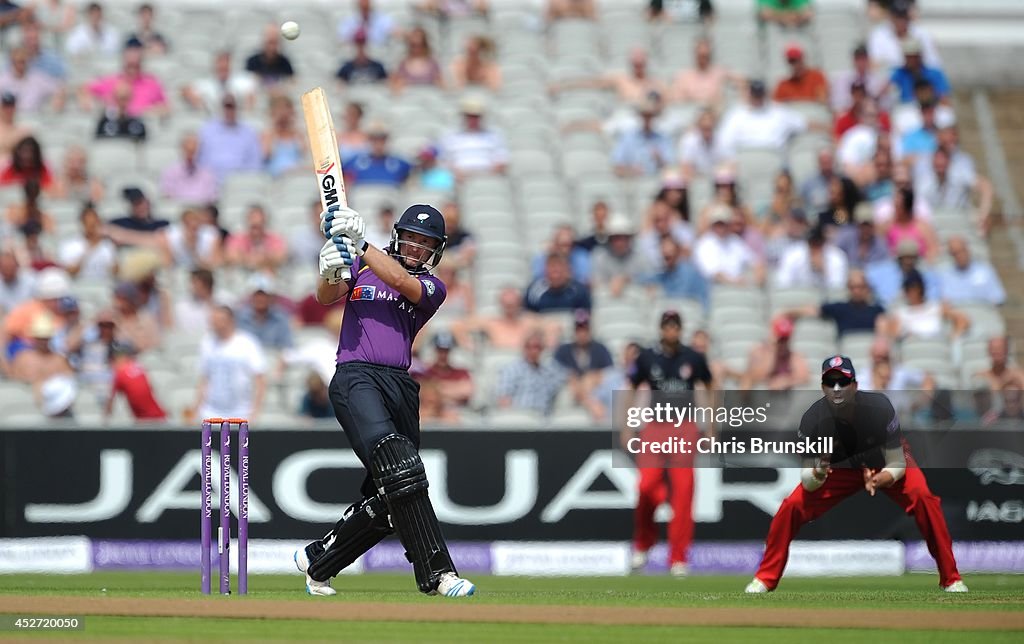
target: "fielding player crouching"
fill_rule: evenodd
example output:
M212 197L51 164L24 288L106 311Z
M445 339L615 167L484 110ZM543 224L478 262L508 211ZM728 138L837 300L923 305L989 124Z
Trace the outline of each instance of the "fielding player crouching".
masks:
M947 592L968 592L958 572L952 548L952 541L943 515L939 497L931 493L923 474L911 457L908 446L903 439L898 418L890 400L883 393L858 391L854 367L847 356L834 356L823 362L821 386L824 395L803 414L799 430L800 439L833 436L833 452L818 459L806 459L801 474L802 482L783 502L772 521L767 535L765 553L756 575L746 588L746 593L762 593L775 590L787 563L790 544L802 525L819 517L844 499L864 488L872 497L880 489L913 517L938 567L940 586Z
M441 259L447 239L442 214L430 205L410 205L396 224L386 253L364 241L365 223L356 211L335 206L321 214L321 229L327 240L320 254L320 278L316 299L327 306L347 296L337 355L337 368L328 391L335 413L352 447L367 471L361 490L363 499L349 508L329 533L294 553L298 569L306 574L306 591L312 595L335 595L330 580L388 535L397 532L422 593L458 597L474 595L475 585L458 576L428 495L428 481L420 456L419 387L409 374L413 338L444 302L447 290L443 282L429 273ZM343 279L344 270L351 270L351 278Z

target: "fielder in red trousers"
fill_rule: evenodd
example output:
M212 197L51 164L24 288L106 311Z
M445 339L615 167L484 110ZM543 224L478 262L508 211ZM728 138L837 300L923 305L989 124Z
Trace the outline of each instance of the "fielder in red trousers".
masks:
M854 367L847 356L835 356L823 361L821 386L824 395L803 414L798 435L800 439L834 437L832 452L806 461L801 472L801 484L783 501L769 528L764 556L755 577L746 588L747 593L762 593L774 590L782 577L788 558L790 545L802 525L818 518L844 499L865 489L872 497L880 490L913 517L938 567L940 585L946 592L968 592L956 566L950 535L942 511L940 498L930 492L923 473L913 460L903 439L898 418L890 400L883 393L858 391Z
M674 512L668 528L670 573L676 576L685 576L688 572L687 557L694 530L692 507L694 487L693 456L649 454L637 454L636 461L639 473L639 497L635 511L632 566L635 571L646 566L649 550L657 542L658 532L654 517L656 509L667 500ZM641 352L628 374L633 391L646 382L652 391L652 402L656 401L658 392L671 393L691 391L700 387L712 389L712 378L705 355L681 343L682 321L679 312L667 311L661 317L661 335L659 346ZM666 423L650 423L640 432L643 443L659 442L672 438L686 438L692 445L699 431L694 423L685 423L679 427ZM626 429L624 444L631 437Z

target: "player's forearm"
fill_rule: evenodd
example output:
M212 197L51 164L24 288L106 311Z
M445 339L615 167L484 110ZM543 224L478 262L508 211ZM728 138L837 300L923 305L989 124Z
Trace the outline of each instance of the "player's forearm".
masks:
M343 298L348 291L349 285L345 282L340 282L336 284L331 284L321 277L317 285L316 298L317 302L322 305L328 306L337 302Z
M414 304L418 304L422 294L422 287L419 280L413 277L393 258L374 246L367 243L367 247L362 256L362 260L374 273L378 277L388 285L397 290Z

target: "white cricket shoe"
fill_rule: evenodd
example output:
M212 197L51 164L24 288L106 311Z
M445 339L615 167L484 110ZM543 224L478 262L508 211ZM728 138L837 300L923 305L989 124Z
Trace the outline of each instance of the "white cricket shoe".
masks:
M688 576L689 572L689 568L687 564L682 562L676 562L671 565L669 572L672 577L678 578L682 578Z
M769 590L765 584L762 581L755 577L745 588L745 593L754 594L760 594L769 592Z
M943 591L951 593L965 593L969 592L969 590L965 583L961 580L958 580L945 587L944 587Z
M337 594L337 592L331 585L330 580L322 582L314 580L307 574L306 579L306 590L309 595L320 596L333 596Z
M300 548L294 552L293 557L296 566L301 573L306 573L310 564L304 548Z
M463 597L475 595L475 585L467 579L461 578L452 572L446 572L441 577L437 589L437 594L447 597Z
M641 571L646 567L648 560L648 553L645 551L634 550L632 553L630 566L633 573L637 573Z

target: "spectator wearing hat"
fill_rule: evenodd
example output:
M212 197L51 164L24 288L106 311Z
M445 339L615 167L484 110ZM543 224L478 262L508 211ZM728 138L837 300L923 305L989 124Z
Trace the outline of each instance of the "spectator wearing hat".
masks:
M17 96L9 91L2 91L0 95L0 164L6 164L7 160L17 144L31 135L33 130L28 126L17 122Z
M781 151L790 138L805 131L809 127L806 119L798 113L784 106L767 100L765 86L762 80L751 80L748 85L748 102L734 107L724 116L720 127L719 136L723 150L730 156L734 156L737 150L749 148L771 149Z
M636 107L641 121L638 129L623 132L618 136L611 155L611 160L615 171L620 177L655 176L663 170L676 164L675 148L668 137L655 129L653 123L660 109L655 101L646 100Z
M265 351L280 351L291 348L294 342L288 313L275 301L275 289L272 278L263 273L254 273L249 280L251 294L248 303L240 308L237 317L238 329L251 335L258 341Z
M910 9L911 3L904 0L893 0L889 12L889 20L882 21L873 28L869 35L867 43L868 51L873 65L882 70L890 70L901 66L904 62L903 44L910 39L916 40L922 52L924 62L930 67L941 68L941 61L933 41L929 34L920 25L911 22Z
M210 330L200 345L199 370L200 375L193 412L201 418L218 417L226 418L237 417L247 418L251 423L257 420L261 411L266 387L267 362L263 348L253 336L236 328L233 310L226 306L217 306L211 315Z
M34 274L22 270L16 253L9 249L2 249L0 253L0 315L6 316L10 312L23 303L32 299L34 291Z
M279 27L273 23L264 28L261 48L248 58L245 65L245 69L256 76L265 88L268 88L292 79L295 73L289 58L282 53L280 40L281 36Z
M710 229L699 238L694 248L693 257L698 268L707 280L715 283L756 285L763 283L764 268L747 244L737 235L730 230L732 210L723 204L719 204L709 213Z
M1006 294L998 274L989 262L972 258L970 248L965 238L959 234L948 238L947 247L952 263L939 269L938 276L941 301L955 305L982 302L998 306L1006 302Z
M367 51L367 32L363 29L359 29L353 35L351 41L355 47L355 55L350 59L344 62L335 75L345 86L359 86L376 84L388 80L388 75L384 65L380 62L370 57Z
M125 82L119 82L113 89L113 105L107 107L102 114L96 128L95 135L97 140L114 139L126 139L136 143L144 142L147 135L146 126L140 118L130 115L128 111L131 98L131 87Z
M354 0L355 11L349 14L338 24L337 33L339 42L351 42L360 31L365 34L368 44L373 47L383 47L388 44L390 38L398 32L394 20L391 15L375 8L372 0Z
M906 274L902 286L904 302L892 307L889 318L888 337L901 340L910 337L929 339L938 339L946 337L947 332L945 324L949 323L949 335L953 338L963 335L970 326L970 319L966 314L939 300L933 295L931 300L926 299L926 289L924 277L917 270L911 270Z
M249 207L246 217L246 226L245 231L231 234L226 242L226 260L229 265L241 267L251 271L260 271L273 274L280 267L286 263L288 256L288 249L285 239L270 229L269 215L261 205L255 203Z
M111 389L104 408L104 416L108 421L113 409L114 402L119 393L124 396L136 421L150 422L166 420L166 414L156 399L145 370L136 359L137 350L129 341L115 341L111 347L111 358L113 377Z
M852 69L845 70L836 72L830 75L830 105L834 114L842 114L847 112L856 104L853 95L854 90L863 92L864 96L875 98L881 97L888 82L887 76L873 70L866 43L859 43L852 52Z
M160 230L169 225L168 220L156 218L153 213L151 203L141 189L134 187L124 188L123 195L130 205L129 215L111 220L106 232L115 242L120 243L118 235L120 229L130 232L141 233L150 233ZM122 239L125 245L131 245L134 240L130 236Z
M118 103L118 91L128 92L124 107L125 113L129 116L139 118L153 114L164 116L169 115L169 107L162 83L156 76L143 71L144 50L137 48L128 48L122 52L122 68L120 72L102 77L84 86L79 96L81 105L84 110L92 110L93 99L98 99L107 107L116 107Z
M203 111L211 115L222 106L225 97L230 96L240 102L243 109L250 110L255 107L259 83L255 76L247 71L232 71L232 53L228 50L221 50L214 53L212 75L199 79L182 87L181 94L185 101L194 109Z
M407 182L412 170L411 164L401 157L391 154L388 146L389 130L383 123L375 122L369 125L366 131L369 139L370 147L369 151L358 153L343 163L346 180L350 180L355 185L378 185L399 189Z
M526 309L538 313L591 308L591 298L589 288L572 277L569 258L563 254L551 253L546 257L543 275L533 280L527 288L524 297L524 305Z
M596 248L592 254L592 284L595 289L606 290L613 298L618 298L632 282L650 271L648 262L635 243L635 228L627 216L620 214L611 215L605 230L607 238L606 243Z
M205 204L217 201L219 194L219 188L216 174L208 168L199 164L199 138L195 132L190 131L183 134L180 142L181 158L163 170L160 179L160 195L179 202L193 204Z
M501 89L502 81L501 69L494 60L495 44L490 38L480 35L469 36L466 42L464 53L454 59L451 64L450 73L454 89L459 90L471 87L494 91Z
M757 15L759 20L766 23L773 23L786 28L802 27L810 23L814 16L814 11L811 0L757 0Z
M503 174L508 164L508 151L504 137L498 132L483 128L484 105L478 98L467 98L462 101L461 107L464 121L463 129L445 136L440 145L442 162L454 173L457 182L472 174Z
M810 374L805 357L791 347L790 341L794 328L792 320L784 315L779 315L773 319L771 326L772 338L754 347L749 355L746 368L740 379L740 390L764 389L772 391L786 391L800 388L809 383Z
M23 341L30 338L29 331L35 318L41 315L49 315L57 322L60 318L60 301L71 294L71 284L66 272L59 268L51 267L38 272L35 277L33 295L31 299L21 301L5 311L5 317L3 322L4 336L8 339L7 357L12 358L23 346Z
M446 330L435 334L433 341L435 352L435 359L418 378L422 382L427 382L436 384L444 404L456 407L466 407L469 403L473 396L474 388L472 377L468 370L452 365L450 361L451 351L457 346L455 336L450 332Z
M406 87L435 87L439 89L444 89L444 81L441 67L432 51L427 32L421 27L416 26L409 30L404 36L406 47L405 55L395 68L390 78L392 92L399 93Z
M495 405L497 409L510 409L535 412L539 414L548 414L552 411L556 398L566 381L567 373L553 359L543 357L547 345L543 331L534 330L527 335L522 346L523 353L521 357L500 369L495 390Z
M848 294L848 300L828 302L820 305L814 304L785 311L781 314L793 320L801 318L819 318L833 321L836 325L839 339L849 333L884 333L887 328L884 308L871 300L871 290L863 271L854 269L849 272L846 285Z
M907 38L902 43L902 50L904 57L903 65L894 69L890 78L890 83L897 89L900 102L906 103L915 100L915 82L922 80L926 81L933 87L937 100L947 104L951 90L948 80L940 68L925 66L922 43L917 38Z
M451 193L455 188L455 178L451 170L439 164L438 160L439 154L438 148L433 145L426 145L417 153L415 171L418 181L419 188L429 191Z
M790 69L791 74L777 83L772 99L780 103L797 101L827 103L828 97L828 82L825 76L819 69L810 67L806 64L804 50L798 44L789 44L785 50L785 57Z
M16 47L11 49L9 57L9 66L0 72L0 93L9 93L17 97L20 108L28 113L37 113L47 108L57 112L63 110L65 97L64 85L57 79L41 70L30 66L29 52L23 47Z
M14 380L32 385L36 392L49 379L58 376L72 376L73 372L66 358L53 350L52 341L58 330L56 317L47 310L35 316L27 328L23 346L10 360L8 376Z
M48 418L73 419L73 406L78 394L78 383L72 374L62 374L49 377L33 388L37 405L40 411Z
M941 291L937 276L931 271L920 267L920 252L918 244L910 240L905 240L897 246L894 258L868 264L865 268L865 274L877 299L883 306L890 307L898 298L905 279L913 272L924 279L926 298L936 299Z
M675 77L669 95L670 100L708 106L708 110L723 104L726 86L730 82L738 86L743 79L727 69L713 62L713 50L711 41L705 37L699 37L694 44L694 67L680 71Z
M574 403L588 411L593 419L600 420L605 418L608 409L594 397L595 391L605 377L605 370L614 367L614 361L606 346L594 339L591 330L590 312L583 310L579 310L574 313L574 331L572 341L559 345L553 356L554 360L568 375L568 388Z
M832 244L827 242L822 227L813 227L804 244L793 244L781 257L775 274L776 288L816 288L825 292L842 288L846 282L848 269L847 259L844 253Z
M698 268L684 253L684 249L671 237L664 237L660 243L661 269L641 276L641 282L664 297L689 299L699 302L706 308L709 304L709 288L707 280Z
M79 236L64 238L59 242L57 249L58 261L72 277L90 280L107 280L116 275L118 268L117 246L104 234L103 223L92 203L86 203L79 214L81 232Z
M204 333L208 330L210 316L216 304L214 293L215 278L213 273L207 268L197 268L190 272L189 287L188 292L182 296L177 298L174 305L174 312L175 326L179 329L200 334Z
M717 119L714 111L710 108L703 108L699 114L693 127L689 128L680 140L678 154L682 176L686 181L693 181L695 177L712 177L716 168L729 161L731 157L722 146L721 139L716 129Z
M883 237L877 232L874 220L874 211L870 203L862 202L855 207L853 213L853 225L840 228L836 236L836 246L845 253L849 268L854 269L862 269L873 263L887 261L890 256L888 248Z
M218 182L222 183L230 174L238 172L254 172L262 170L263 156L259 135L251 126L239 121L237 111L238 105L234 95L225 95L222 100L223 114L222 118L209 120L200 128L198 165L207 168L217 176Z
M70 30L64 43L66 53L75 57L84 57L98 54L103 55L115 55L121 47L122 39L116 30L105 21L102 4L96 2L91 2L84 7L84 20Z

